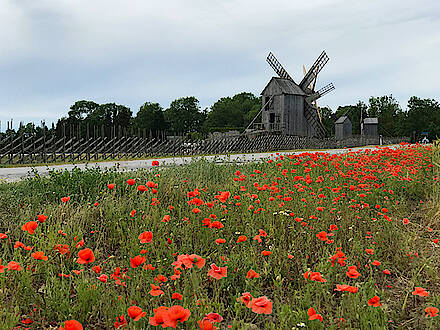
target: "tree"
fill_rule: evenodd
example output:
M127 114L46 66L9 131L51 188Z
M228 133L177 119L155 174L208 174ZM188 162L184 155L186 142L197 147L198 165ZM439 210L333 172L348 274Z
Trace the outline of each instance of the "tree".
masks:
M394 136L403 135L402 130L399 124L399 119L401 119L402 111L397 101L396 101L391 94L390 96L374 97L370 97L369 102L368 113L369 117L377 117L379 123L378 130L379 134L386 136Z
M329 137L334 135L335 129L335 124L336 118L335 120L335 115L329 107L321 107L323 108L319 108L321 116L322 123L325 129L326 136Z
M440 103L433 99L421 99L414 96L409 99L407 108L408 108L404 124L404 128L407 132L406 136L411 135L415 132L417 141L420 137L420 132L428 132L428 136L430 140L440 137Z
M258 113L261 108L261 99L250 93L243 92L232 97L224 97L215 102L211 107L211 111L208 112L204 127L211 132L222 128L229 128L244 129Z
M146 102L140 108L135 117L133 122L134 128L143 131L144 129L147 133L151 131L153 136L157 137L157 132L167 129L167 124L165 120L163 108L158 103L154 103Z
M169 125L173 133L177 134L200 131L202 125L205 119L206 115L200 111L199 102L194 96L189 97L183 97L175 100L171 103L169 108L165 110L165 120Z
M92 101L81 100L76 102L70 107L70 111L68 113L68 117L75 120L80 121L84 119L91 113L96 110L99 106L100 105Z

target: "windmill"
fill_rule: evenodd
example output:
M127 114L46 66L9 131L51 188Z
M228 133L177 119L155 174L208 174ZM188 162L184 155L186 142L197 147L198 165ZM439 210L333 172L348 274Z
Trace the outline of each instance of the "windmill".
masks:
M321 137L325 137L325 130L320 117L318 109L314 104L319 98L335 89L332 83L325 86L318 90L315 90L317 76L329 60L327 55L324 50L306 73L298 85L273 54L271 51L266 60L278 75L278 77L273 77L266 86L262 92L263 105L261 110L248 127L251 127L270 132L275 132L283 134L304 136ZM262 123L254 124L255 119L261 114Z

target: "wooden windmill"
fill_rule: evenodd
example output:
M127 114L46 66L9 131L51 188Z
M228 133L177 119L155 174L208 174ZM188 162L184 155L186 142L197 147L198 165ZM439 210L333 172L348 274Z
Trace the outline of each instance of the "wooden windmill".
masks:
M331 83L316 91L315 90L317 76L329 59L324 50L307 72L298 85L272 53L267 56L267 61L279 76L272 78L261 93L263 106L256 118L261 114L261 123L255 124L253 120L248 128L252 127L261 130L269 132L275 132L288 135L292 135L318 137L325 137L325 132L318 109L314 104L317 99L335 89L332 83Z

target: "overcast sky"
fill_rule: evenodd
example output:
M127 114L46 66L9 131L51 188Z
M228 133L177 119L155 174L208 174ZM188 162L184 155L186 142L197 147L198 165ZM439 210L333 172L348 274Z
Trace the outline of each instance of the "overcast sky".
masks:
M318 77L317 88L333 82L337 89L319 100L320 106L328 105L335 110L340 105L354 104L359 100L367 101L370 96L393 95L405 110L409 96L440 99L440 0L306 0L263 0L158 0L0 0L0 110L1 130L4 131L7 120L14 118L14 125L20 121L51 122L65 115L75 101L85 99L100 103L113 102L129 106L135 114L145 101L158 102L165 108L177 97L196 96L202 108L211 106L217 99L244 91L258 95L274 73L264 59L271 50L298 83L303 76L302 65L310 66L323 49L331 59Z

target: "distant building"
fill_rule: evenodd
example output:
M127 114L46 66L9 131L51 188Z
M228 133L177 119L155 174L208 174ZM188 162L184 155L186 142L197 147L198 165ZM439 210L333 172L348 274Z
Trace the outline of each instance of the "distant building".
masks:
M352 136L352 124L350 120L347 116L341 116L335 123L335 136L338 140L350 137Z
M361 124L361 135L368 136L378 136L378 118L365 118Z
M285 135L307 136L321 138L325 137L325 129L322 123L321 117L319 109L316 105L316 100L335 89L331 83L315 91L316 82L318 74L329 60L327 54L323 51L298 84L293 79L271 52L269 54L266 59L269 64L278 75L270 80L262 92L262 107L260 111L251 122L247 129L251 127L255 130L277 133ZM261 113L261 122L254 123Z
M315 130L307 124L307 120L304 115L305 98L305 94L298 85L288 79L273 77L261 93L263 105L268 103L262 113L262 123L266 131L276 132L277 131L287 135L312 136L316 134ZM318 115L315 109L314 114Z

